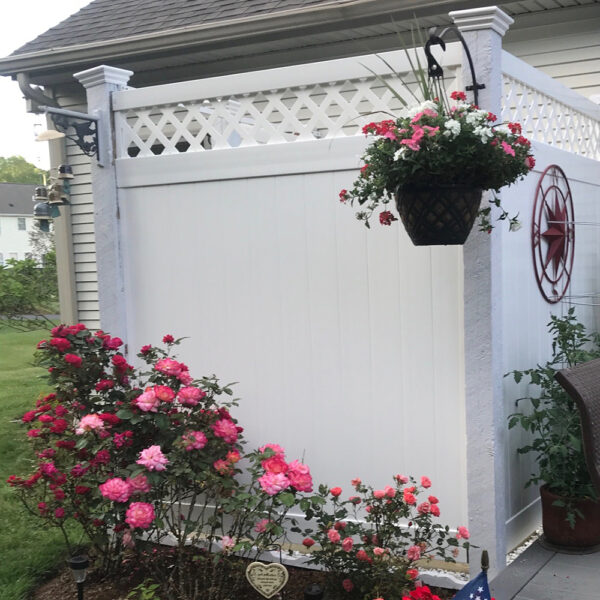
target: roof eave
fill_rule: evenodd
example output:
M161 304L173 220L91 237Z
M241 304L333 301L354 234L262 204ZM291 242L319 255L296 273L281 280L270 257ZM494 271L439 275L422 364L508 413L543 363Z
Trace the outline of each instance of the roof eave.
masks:
M345 3L327 4L309 8L288 10L259 16L198 25L118 39L64 47L0 58L0 75L10 76L20 72L38 71L47 68L57 70L70 68L96 60L107 61L153 53L163 53L193 47L211 47L226 42L230 44L242 44L285 32L291 35L299 35L305 31L326 26L333 29L338 24L377 22L388 22L392 19L412 18L414 14L422 15L442 13L446 9L476 5L478 0L349 0Z

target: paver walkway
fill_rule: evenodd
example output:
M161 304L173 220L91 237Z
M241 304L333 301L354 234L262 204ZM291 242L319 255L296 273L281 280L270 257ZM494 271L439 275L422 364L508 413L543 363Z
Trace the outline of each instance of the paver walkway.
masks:
M547 549L537 540L510 565L490 582L490 591L497 600L600 600L600 551L588 554L566 554Z

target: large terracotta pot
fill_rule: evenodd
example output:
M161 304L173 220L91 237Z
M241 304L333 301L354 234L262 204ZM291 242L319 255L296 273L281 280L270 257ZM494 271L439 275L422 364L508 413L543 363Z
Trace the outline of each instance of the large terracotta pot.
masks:
M430 245L460 245L464 244L471 230L480 206L482 190L463 185L418 184L414 185L399 186L395 193L397 209L406 230L415 246Z
M569 548L584 548L600 544L600 502L587 499L573 499L575 508L583 513L583 518L578 517L575 522L575 527L571 528L566 519L566 511L564 507L553 506L554 501L566 499L553 493L544 485L540 489L542 508L542 519L544 535L547 541L554 545Z

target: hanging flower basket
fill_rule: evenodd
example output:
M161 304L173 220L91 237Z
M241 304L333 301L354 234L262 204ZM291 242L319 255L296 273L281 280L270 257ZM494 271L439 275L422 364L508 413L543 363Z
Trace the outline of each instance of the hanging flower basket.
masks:
M396 204L400 217L409 236L415 246L438 245L460 245L464 244L472 228L480 206L482 190L467 185L451 184L412 184L414 185L397 186L395 194Z

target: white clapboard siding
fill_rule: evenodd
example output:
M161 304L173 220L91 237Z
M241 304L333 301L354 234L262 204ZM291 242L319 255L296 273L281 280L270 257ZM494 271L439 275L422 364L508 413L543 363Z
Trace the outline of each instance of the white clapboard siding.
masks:
M71 141L67 139L66 148L67 163L72 166L74 177L71 183L72 245L73 259L76 284L79 278L80 273L85 272L87 277L96 272L93 214L93 201L91 189L90 159ZM76 286L77 319L92 329L99 328L99 310L97 297L87 296L84 300ZM57 97L61 108L83 112L87 112L83 95L76 97L64 94Z

